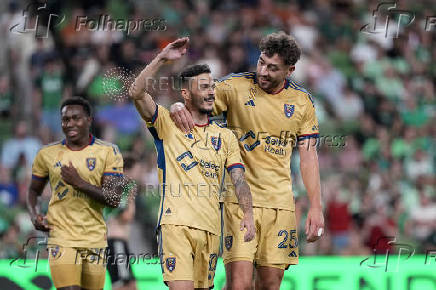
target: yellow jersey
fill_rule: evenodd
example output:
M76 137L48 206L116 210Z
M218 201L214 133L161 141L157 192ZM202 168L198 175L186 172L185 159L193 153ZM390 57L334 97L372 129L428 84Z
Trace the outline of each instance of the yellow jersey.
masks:
M298 141L308 138L319 138L318 123L315 113L315 108L311 95L304 89L289 79L286 79L283 89L274 94L268 94L258 86L255 72L231 74L219 80L216 84L215 94L214 115L224 114L227 120L228 129L232 129L238 138L242 159L246 167L245 173L247 181L250 186L253 199L253 206L291 210L295 210L292 188L290 165L292 150ZM234 192L227 192L225 202L237 202Z
M99 248L107 246L106 237L106 225L102 213L104 205L92 199L86 194L75 189L63 181L61 177L61 167L71 161L81 177L87 182L96 186L101 186L102 177L106 175L123 176L123 158L117 146L91 136L89 144L81 150L71 150L66 144L65 140L46 145L39 151L33 163L32 170L32 178L49 180L52 193L48 208L47 219L49 225L53 227L49 234L48 243L68 247L78 247Z
M219 205L220 193L225 169L229 171L234 168L244 168L239 151L237 140L232 132L214 122L195 126L191 133L186 134L177 128L171 119L168 110L157 104L156 110L150 122L147 122L148 128L154 138L155 145L158 156L158 167L161 199L160 206L160 213L158 219L158 227L162 224L183 225L207 231L219 236L221 227Z

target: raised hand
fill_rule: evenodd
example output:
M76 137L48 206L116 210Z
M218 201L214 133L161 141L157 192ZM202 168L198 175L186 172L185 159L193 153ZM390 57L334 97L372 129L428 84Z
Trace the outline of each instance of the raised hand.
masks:
M168 44L159 54L159 56L162 60L167 61L177 60L181 58L182 56L186 54L187 50L187 46L189 42L189 38L188 37L184 37L176 40Z

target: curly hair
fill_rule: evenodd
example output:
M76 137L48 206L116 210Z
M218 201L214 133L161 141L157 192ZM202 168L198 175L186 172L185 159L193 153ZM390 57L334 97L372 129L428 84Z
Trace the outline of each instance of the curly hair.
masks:
M291 36L282 31L277 33L273 33L269 34L261 39L259 46L260 51L264 53L269 57L271 57L277 53L283 60L286 65L295 65L299 59L301 54L301 50L295 39Z

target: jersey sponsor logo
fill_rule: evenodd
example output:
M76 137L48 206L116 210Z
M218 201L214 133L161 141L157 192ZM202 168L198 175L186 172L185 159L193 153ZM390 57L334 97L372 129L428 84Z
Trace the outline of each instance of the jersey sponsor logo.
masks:
M226 236L225 239L225 246L227 250L230 250L232 246L233 238L232 236Z
M219 150L221 147L221 138L219 137L211 137L211 143L213 147L216 151L220 151Z
M252 139L256 139L256 134L251 130L248 132L239 139L240 142L242 142L247 139L249 138ZM256 146L260 145L260 140L256 140L253 144L249 145L248 144L244 144L244 149L247 151L253 151Z
M166 259L166 265L167 269L171 272L174 271L174 270L176 266L176 258L174 257L170 257Z
M189 151L185 151L187 152L184 152L176 158L176 161L181 163L180 164L181 166L185 171L188 171L197 165L199 163L196 161L194 161L188 164L180 162L186 158L189 159L193 159L193 156L191 152Z
M250 106L254 107L255 105L255 104L253 100L251 100L247 101L244 105L246 106Z
M285 104L284 105L284 113L287 118L293 117L292 116L294 113L295 109L295 105Z
M87 166L90 171L93 171L95 169L96 163L96 158L87 158L86 161Z

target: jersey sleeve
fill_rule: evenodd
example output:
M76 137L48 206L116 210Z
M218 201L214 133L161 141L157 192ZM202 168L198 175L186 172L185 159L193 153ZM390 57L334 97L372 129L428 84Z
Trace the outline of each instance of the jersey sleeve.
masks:
M44 158L42 150L41 149L37 154L34 160L32 167L32 179L36 179L43 180L47 179L49 176L49 171L46 162L45 163Z
M213 115L216 116L227 111L229 104L229 102L234 95L235 95L235 91L233 87L229 82L230 81L219 81L216 83L215 92L215 100L213 110Z
M173 120L171 119L169 111L167 109L160 105L156 104L156 108L155 112L152 117L151 121L147 122L147 126L150 132L156 140L156 138L161 140L165 138L165 136L168 136L175 125L173 124Z
M297 140L299 141L310 138L318 138L319 136L319 127L318 122L315 111L315 107L314 107L312 98L309 94L308 97L310 100L306 106L305 114L304 114L299 130L298 129Z
M104 176L123 176L123 159L120 151L117 145L112 145L111 150L110 149L106 158L105 169L103 175Z
M228 172L235 168L241 168L245 170L244 164L243 164L237 139L233 133L229 131L227 139L228 145L228 149L226 159L226 167Z

